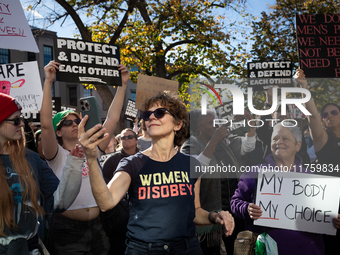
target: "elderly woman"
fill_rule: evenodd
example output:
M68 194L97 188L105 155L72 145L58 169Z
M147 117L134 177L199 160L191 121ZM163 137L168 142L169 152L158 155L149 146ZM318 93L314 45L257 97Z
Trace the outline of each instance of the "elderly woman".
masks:
M321 235L298 231L273 228L267 228L253 225L253 221L258 219L262 215L262 211L259 206L254 204L254 197L256 178L256 171L242 174L238 187L231 201L231 210L239 218L245 219L246 223L246 229L260 234L266 231L277 243L279 254L324 254L324 245ZM299 150L301 146L302 135L298 127L283 127L280 123L274 126L272 137L271 148L272 154L266 157L266 165L276 167L274 166L288 167L288 169L298 168L302 163L301 157L296 154Z
M126 158L122 159L111 181L106 185L96 161L97 154L96 147L107 135L100 139L100 135L105 134L105 128L95 133L101 127L99 125L84 133L84 125L87 120L87 115L79 126L80 141L84 149L89 165L92 190L98 205L102 211L110 210L121 200L128 190L130 201L130 217L128 225L127 242L128 247L125 254L202 254L198 240L195 233L195 224L210 224L214 223L224 225L225 235L230 235L234 229L232 216L227 212L209 212L202 209L199 200L199 190L200 180L190 179L190 164L194 166L200 163L194 159L177 151L174 147L181 145L183 138L188 134L188 114L182 101L176 97L164 92L151 97L145 103L142 117L144 121L144 128L152 139L152 146L148 149Z

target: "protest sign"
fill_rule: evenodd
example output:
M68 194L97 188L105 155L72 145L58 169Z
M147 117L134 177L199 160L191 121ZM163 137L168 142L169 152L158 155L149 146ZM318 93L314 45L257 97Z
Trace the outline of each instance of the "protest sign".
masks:
M124 117L125 119L130 121L134 121L137 115L138 111L139 110L135 109L135 101L134 101L130 99L128 99L128 103L127 104L125 113Z
M248 70L248 86L253 88L254 92L255 91L267 90L270 86L288 87L292 85L292 61L270 61L268 62L247 62Z
M233 119L233 101L230 101L222 104L224 105L215 107L216 112L219 119L225 119L229 121Z
M302 231L316 233L332 235L336 235L336 230L331 219L338 217L339 197L340 179L336 178L298 172L271 171L267 169L262 168L258 175L255 204L261 206L262 215L258 220L254 221L254 225L264 226ZM304 171L301 167L295 171Z
M6 64L0 65L0 92L11 96L17 99L22 107L22 112L39 111L41 106L42 94L42 89L38 66L36 60L31 62L16 63Z
M0 48L34 52L38 53L39 51L38 47L32 34L32 32L27 21L22 7L19 0L0 0Z
M65 38L57 38L55 46L56 54L56 61L60 63L59 70L57 73L57 80L59 81L83 83L92 83L101 85L122 86L121 74L117 67L120 63L120 55L118 46L94 42L88 42L80 40Z
M174 93L178 94L178 87L179 85L177 81L173 81L157 77L152 76L148 76L139 74L137 80L136 102L136 109L142 109L142 106L147 98L158 93L158 92L167 91L174 92Z
M296 105L290 104L288 106L289 108L290 118L295 119L302 119L306 117L306 116Z
M301 69L303 69L307 78L319 78L330 77L328 78L340 77L340 14L320 14L318 15L306 14L296 15L296 23L299 58L299 65Z
M41 125L40 120L40 113L37 111L29 111L31 112L26 112L21 115L30 122L38 127ZM56 113L61 111L61 97L52 97L52 117L54 117Z

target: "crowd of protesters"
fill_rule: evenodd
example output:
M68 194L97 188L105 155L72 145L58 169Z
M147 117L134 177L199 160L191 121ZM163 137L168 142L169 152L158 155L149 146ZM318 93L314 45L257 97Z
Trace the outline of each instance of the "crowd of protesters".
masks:
M210 110L204 116L198 108L188 112L180 98L168 92L160 92L144 101L139 130L137 117L133 129L128 127L115 137L114 133L121 113L129 72L125 66L118 65L122 79L122 87L119 87L110 107L105 122L85 131L84 127L89 118L72 111L61 111L52 118L52 105L51 88L60 64L52 60L44 69L45 79L40 117L41 129L37 131L26 123L26 137L19 103L10 96L0 93L0 181L3 190L0 199L0 254L100 254L195 254L216 255L233 254L235 240L238 233L244 230L250 230L259 233L266 232L276 241L279 254L339 254L339 231L335 236L323 235L284 229L255 226L254 222L262 215L261 207L255 204L254 196L256 181L256 171L239 175L240 171L226 174L216 173L207 178L203 175L198 178L191 178L190 169L196 166L231 165L238 169L243 165L254 166L258 164L292 167L312 163L340 165L340 107L332 102L324 105L319 113L313 99L306 103L306 109L312 113L308 118L309 125L305 127L282 126L281 121L289 118L289 110L286 116L280 114L280 104L273 116L261 116L262 120L273 118L277 121L273 127L266 124L258 128L250 128L242 136L233 134L226 124L216 128L212 125L216 114ZM298 69L294 78L302 88L308 88L308 83L302 70ZM265 110L271 107L271 87L267 92ZM235 116L236 119L254 119L246 110L244 116ZM340 229L340 217L332 219L335 229Z

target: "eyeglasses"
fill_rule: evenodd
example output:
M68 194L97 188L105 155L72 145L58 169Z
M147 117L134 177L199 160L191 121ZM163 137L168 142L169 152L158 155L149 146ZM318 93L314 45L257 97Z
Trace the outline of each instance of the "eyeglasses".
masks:
M144 121L148 121L151 115L154 114L154 116L158 119L163 118L167 111L169 113L174 117L176 116L166 108L157 108L156 110L152 111L146 111L142 113L142 118Z
M72 120L64 120L58 125L62 125L60 127L64 126L68 127L66 126L70 126L74 123L73 122L78 125L79 125L79 124L81 121L81 119L76 119Z
M13 119L4 119L7 121L13 121L13 125L16 126L18 126L22 123L20 122L24 122L24 118L22 117L17 117Z
M332 110L330 113L332 116L337 116L339 113L339 111L337 110ZM329 113L328 112L323 112L321 115L322 118L325 119L329 116Z
M122 136L121 139L122 140L124 140L136 138L136 136L134 135L130 135L126 136Z

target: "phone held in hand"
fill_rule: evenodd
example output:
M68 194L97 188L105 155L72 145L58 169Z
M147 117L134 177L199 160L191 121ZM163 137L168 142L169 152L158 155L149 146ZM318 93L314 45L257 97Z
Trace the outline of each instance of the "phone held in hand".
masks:
M101 120L99 108L97 98L93 96L89 96L91 97L87 97L81 98L79 99L80 103L81 113L83 118L86 115L88 115L88 119L85 125L85 132L86 132L93 127L98 124L101 124ZM103 136L99 137L100 138L104 137Z

